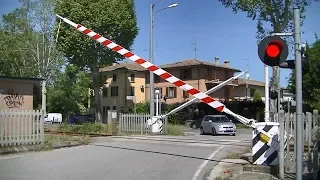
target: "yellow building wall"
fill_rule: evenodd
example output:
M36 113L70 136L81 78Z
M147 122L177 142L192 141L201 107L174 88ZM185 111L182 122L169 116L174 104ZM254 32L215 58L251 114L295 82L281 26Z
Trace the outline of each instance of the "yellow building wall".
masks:
M134 95L136 99L136 103L140 103L145 101L145 73L143 72L135 72L124 69L120 69L122 70L115 70L111 72L103 72L104 79L106 80L105 83L104 87L107 88L107 96L103 96L103 89L101 89L100 98L102 107L108 107L113 110L115 106L118 109L127 105L133 104L133 100L127 100L126 97L131 95L130 93L131 91L130 86L134 87ZM118 87L118 96L111 96L111 87ZM134 74L134 81L131 81L131 74ZM116 81L113 80L113 74L116 74Z

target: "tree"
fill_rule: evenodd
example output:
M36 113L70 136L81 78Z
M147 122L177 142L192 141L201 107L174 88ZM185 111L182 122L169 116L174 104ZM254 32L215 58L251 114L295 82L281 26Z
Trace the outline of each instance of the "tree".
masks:
M66 72L60 72L57 77L53 87L48 89L48 104L47 104L49 112L58 112L62 113L65 118L69 117L69 115L79 113L87 113L88 109L87 110L87 105L89 98L89 87L91 82L86 73L79 68L73 65L67 65L65 71Z
M252 20L257 20L257 36L258 42L271 33L288 32L292 32L293 28L293 10L294 6L300 7L301 19L301 26L305 17L303 13L305 12L305 7L311 4L312 1L320 1L318 0L219 0L224 6L228 8L232 8L235 13L239 11L246 12L248 17L254 19ZM280 71L279 67L273 67L273 73L271 83L271 90L277 90L280 85ZM277 100L271 100L270 105L270 112L276 112L277 106Z
M303 68L302 73L302 84L303 96L304 102L310 106L312 108L320 110L320 73L320 41L319 39L311 46L307 46L306 51L306 57ZM295 94L295 75L294 70L289 80L288 88L292 91L291 92Z
M136 17L135 13L134 0L90 0L86 1L80 0L57 0L55 7L55 13L65 17L73 21L81 24L93 30L103 36L122 46L127 49L129 49L138 33ZM58 46L70 63L74 64L84 69L88 69L93 73L91 73L93 81L94 95L95 117L98 122L102 122L101 110L99 94L99 90L102 85L100 79L100 75L99 68L109 65L116 61L122 60L124 57L100 45L96 42L67 25L61 25L59 35Z
M2 56L0 62L5 66L0 71L3 74L13 76L20 76L37 77L45 79L48 83L52 83L54 77L60 69L63 62L61 57L55 46L53 23L53 10L54 0L20 0L22 7L18 8L6 15L3 15L3 19L1 24L0 35L2 42L5 46L2 46L0 52Z
M256 90L254 92L253 101L256 102L263 100L261 98L260 92Z

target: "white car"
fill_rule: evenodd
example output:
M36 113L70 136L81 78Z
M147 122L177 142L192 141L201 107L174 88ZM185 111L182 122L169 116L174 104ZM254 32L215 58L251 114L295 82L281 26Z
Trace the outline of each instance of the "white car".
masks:
M58 124L62 123L62 114L60 113L49 113L45 115L44 120L45 123L49 123L51 124L56 123L60 123Z

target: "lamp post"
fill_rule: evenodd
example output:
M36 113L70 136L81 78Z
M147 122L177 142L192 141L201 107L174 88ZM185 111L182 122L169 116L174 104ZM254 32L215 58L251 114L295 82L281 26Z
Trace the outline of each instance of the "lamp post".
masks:
M150 41L149 56L149 60L153 65L153 37L154 19L154 15L160 11L170 8L173 8L177 6L179 4L175 3L170 5L166 7L159 10L157 10L154 14L154 8L157 3L161 1L162 0L159 0L155 3L151 3L150 6ZM154 115L154 95L155 91L154 86L154 76L153 72L150 71L150 78L149 82L150 86L150 116L153 117Z

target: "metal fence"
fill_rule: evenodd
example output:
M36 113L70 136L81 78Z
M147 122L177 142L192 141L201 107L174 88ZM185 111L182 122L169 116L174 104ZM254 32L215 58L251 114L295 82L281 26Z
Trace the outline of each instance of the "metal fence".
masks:
M31 145L35 144L39 144L44 142L44 128L43 113L37 109L37 111L33 110L0 110L0 146L4 147L7 146Z
M318 157L318 140L319 136L318 125L318 111L314 109L313 113L309 112L303 114L304 125L303 132L303 141L304 147L299 147L304 149L304 161L303 170L308 173L313 173L313 177L317 179L318 166L319 162ZM285 131L294 136L288 144L283 148L284 160L284 172L289 173L294 173L296 168L295 166L296 158L296 146L295 148L296 133L295 129L296 125L296 114L294 113L291 114L287 113L285 115L283 111L280 114L279 119L280 127L280 131Z
M148 119L150 119L150 115L148 114L119 114L119 118L118 129L119 133L138 134L151 134L151 127L148 126ZM162 121L163 125L162 131L157 134L167 134L167 116L166 118L160 119Z

